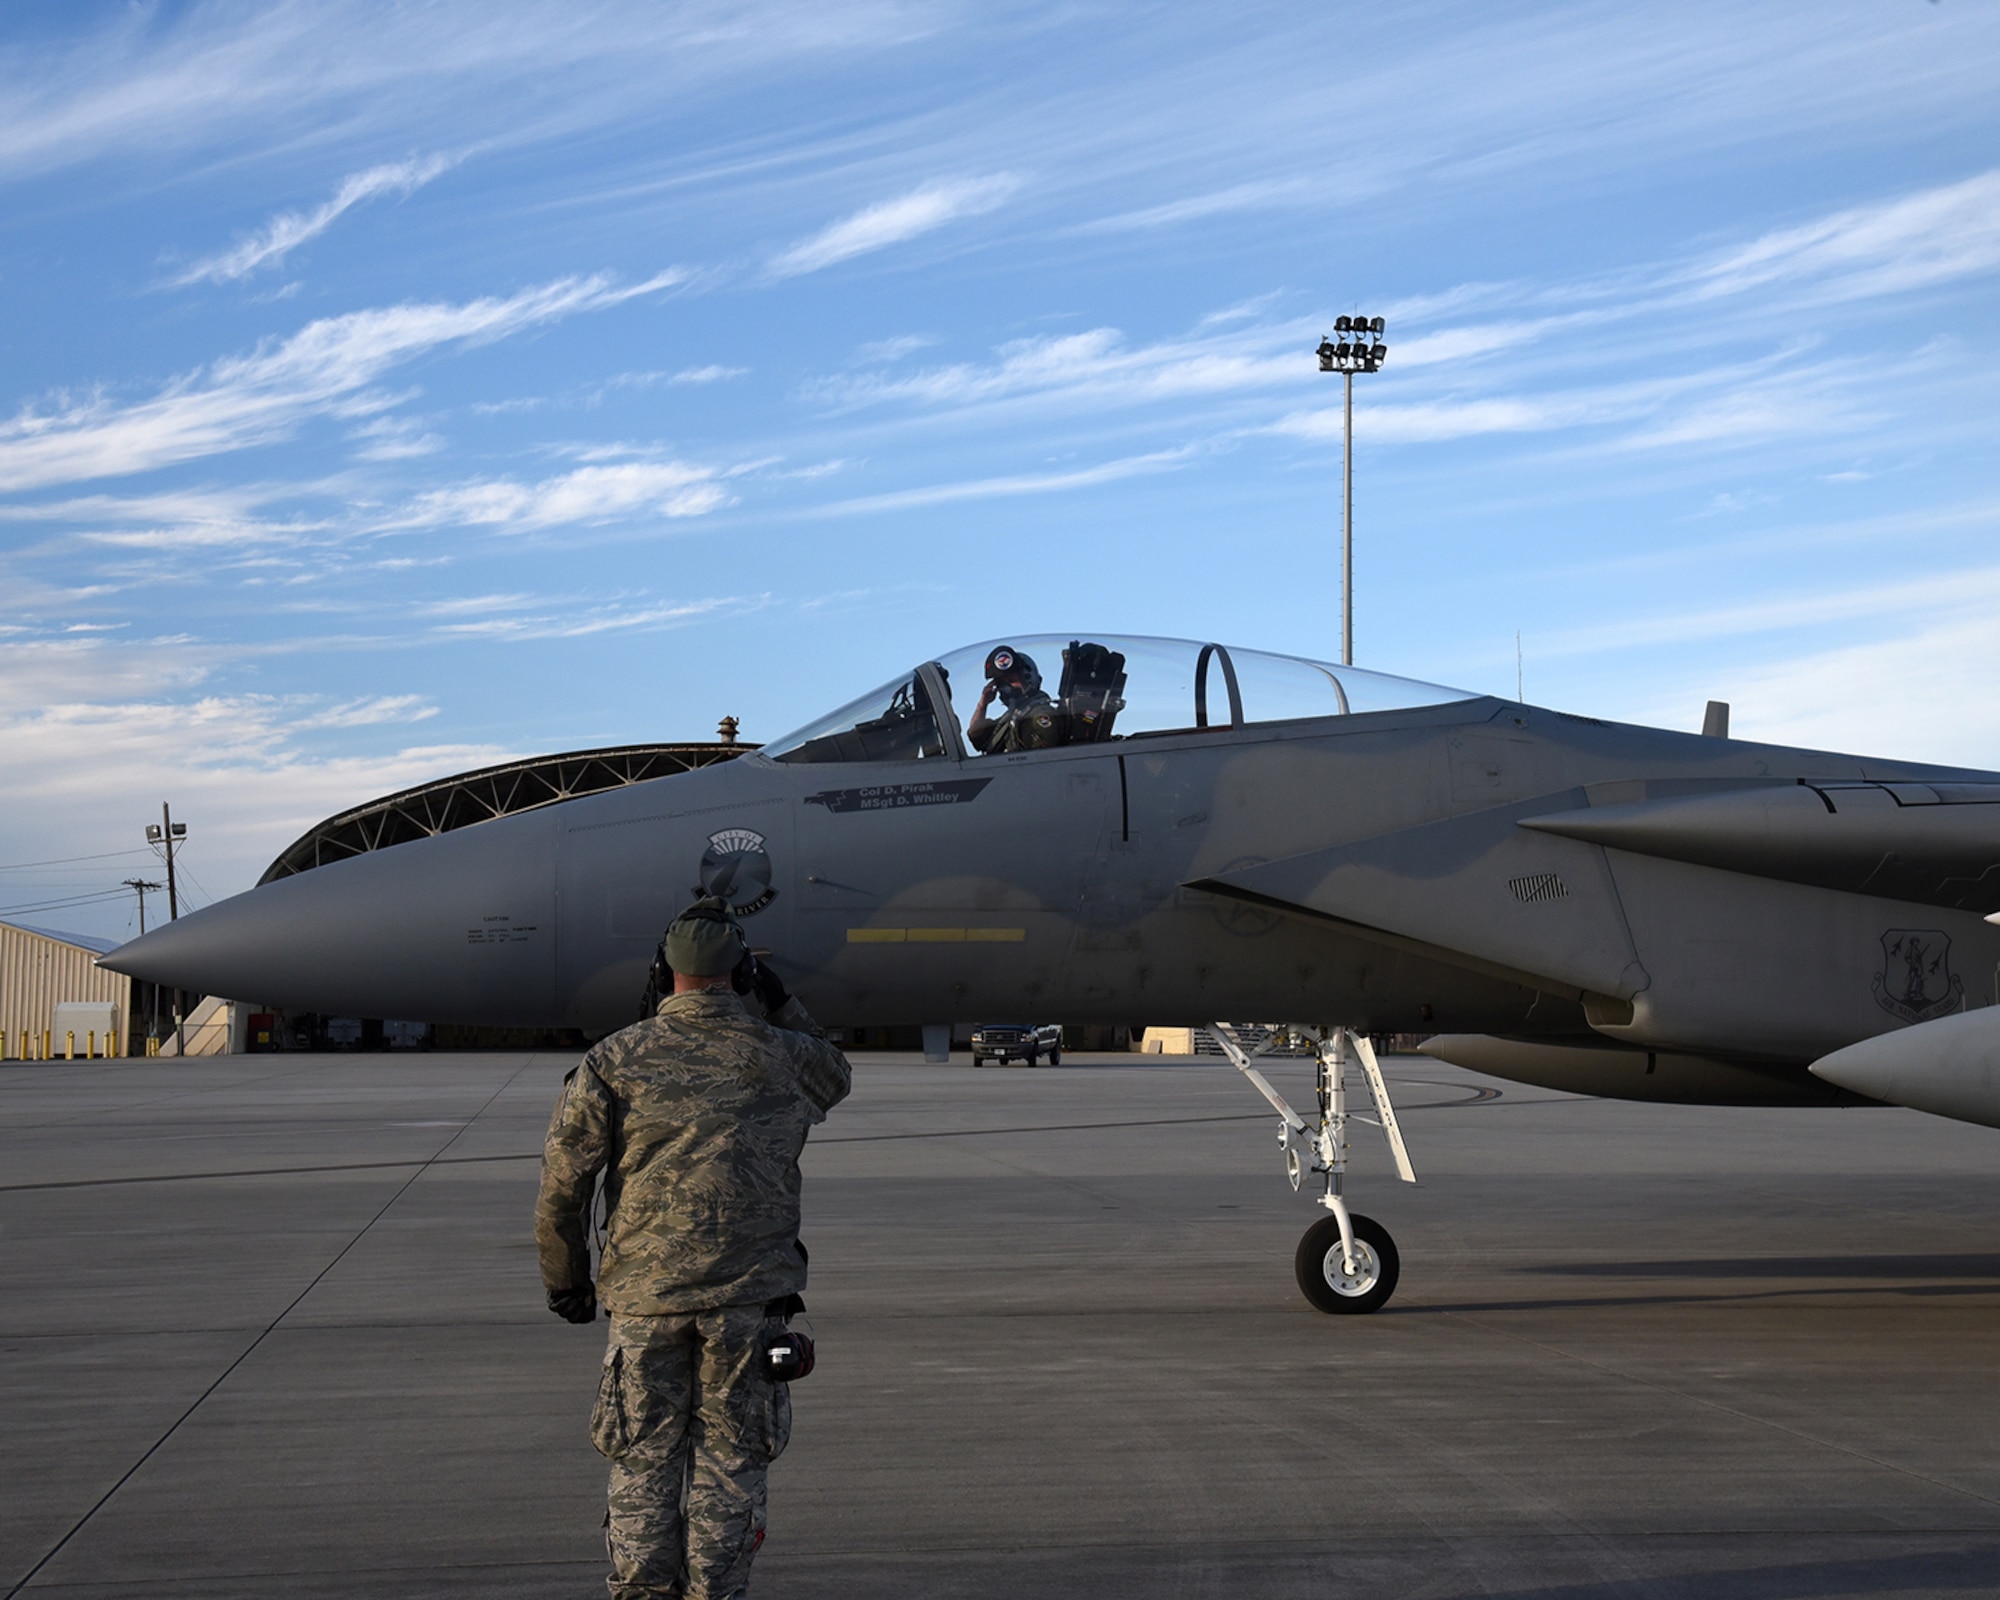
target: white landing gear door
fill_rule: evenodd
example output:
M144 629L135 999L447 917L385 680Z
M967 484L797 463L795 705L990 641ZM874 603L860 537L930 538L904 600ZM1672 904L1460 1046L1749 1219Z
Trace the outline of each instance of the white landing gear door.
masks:
M1417 1181L1378 1060L1367 1037L1350 1032L1347 1036L1351 1047L1362 1065L1378 1114L1378 1118L1390 1148L1400 1179L1413 1185Z

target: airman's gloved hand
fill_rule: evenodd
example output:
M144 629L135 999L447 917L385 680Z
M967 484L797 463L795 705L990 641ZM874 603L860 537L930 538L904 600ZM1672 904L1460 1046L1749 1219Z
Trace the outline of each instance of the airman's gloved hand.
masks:
M751 976L752 987L767 1016L775 1017L790 1000L789 991L775 972L763 962L757 962Z
M594 1285L586 1284L579 1287L547 1290L547 1301L550 1310L574 1325L593 1322L596 1315L596 1299Z

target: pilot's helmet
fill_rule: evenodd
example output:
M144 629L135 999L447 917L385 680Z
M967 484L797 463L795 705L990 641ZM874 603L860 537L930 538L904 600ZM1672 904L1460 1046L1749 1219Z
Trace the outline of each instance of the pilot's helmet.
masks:
M996 685L1001 702L1010 708L1018 708L1039 691L1042 679L1032 657L1008 645L1000 645L988 654L985 664L985 677Z

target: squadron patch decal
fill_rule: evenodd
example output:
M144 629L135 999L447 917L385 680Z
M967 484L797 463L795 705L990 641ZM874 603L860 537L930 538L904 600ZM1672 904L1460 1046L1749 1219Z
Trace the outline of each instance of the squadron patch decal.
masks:
M711 835L700 861L698 894L723 898L734 915L747 916L762 910L776 898L777 891L771 887L772 867L763 835L745 828L726 828Z
M824 806L830 814L903 809L924 806L955 804L974 800L992 779L978 778L870 786L857 788L828 790L806 796L803 804Z
M1907 1023L1925 1022L1959 1009L1963 998L1962 980L1949 967L1950 936L1938 929L1889 929L1882 934L1882 968L1873 981L1873 993L1878 1006Z

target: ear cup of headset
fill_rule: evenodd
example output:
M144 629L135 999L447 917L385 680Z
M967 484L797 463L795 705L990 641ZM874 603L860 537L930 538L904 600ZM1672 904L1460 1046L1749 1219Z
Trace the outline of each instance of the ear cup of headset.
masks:
M789 1383L808 1376L816 1365L813 1340L801 1331L788 1329L771 1340L767 1347L767 1369L771 1377L778 1382Z

